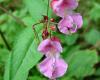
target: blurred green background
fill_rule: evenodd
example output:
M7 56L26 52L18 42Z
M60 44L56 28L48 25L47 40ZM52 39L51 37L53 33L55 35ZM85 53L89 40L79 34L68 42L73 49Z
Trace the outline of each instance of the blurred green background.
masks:
M42 16L40 15L45 14L46 14L46 10L40 8L46 8L47 4L46 5L47 0L0 0L0 80L10 80L48 80L44 76L40 74L36 67L36 65L40 59L41 57L41 55L37 54L36 53L33 42L32 42L34 38L34 34L32 30L32 25L40 20ZM58 79L59 80L100 80L100 0L80 0L78 8L74 11L76 12L80 12L83 17L84 23L82 29L78 30L78 32L72 35L65 36L58 33L56 35L61 39L64 50L62 56L69 65L68 71L63 77ZM56 16L52 14L52 18ZM41 28L37 28L38 31ZM33 59L31 56L33 53ZM9 55L12 55L10 58ZM28 54L28 58L27 56ZM5 77L4 75L5 73Z

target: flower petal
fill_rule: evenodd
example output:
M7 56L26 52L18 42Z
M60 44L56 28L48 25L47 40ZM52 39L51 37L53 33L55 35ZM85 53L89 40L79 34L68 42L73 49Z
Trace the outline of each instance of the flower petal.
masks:
M65 34L69 34L69 30L67 30L73 27L73 20L71 16L67 16L61 20L58 25L59 31Z
M61 17L63 17L72 12L72 10L74 10L78 5L78 4L77 0L52 0L51 2L51 6L55 14Z
M40 43L38 47L38 51L42 52L43 54L46 53L46 49L44 48L51 42L49 41L51 40L47 39L45 40L44 40Z
M74 13L76 14L71 15L75 24L76 24L78 28L81 28L83 24L82 16L78 13Z
M62 52L62 47L60 43L60 42L54 41L52 44L54 47L55 45L56 53L58 53Z
M62 47L59 41L58 42L55 37L55 40L51 38L52 39L46 39L41 42L38 47L38 51L42 52L44 55L48 56L56 54L62 52Z
M78 1L76 0L64 0L67 6L65 7L68 7L70 9L76 9L78 5Z
M68 66L63 59L59 58L60 59L56 59L55 68L55 69L52 75L52 79L53 77L54 79L62 76L66 73Z
M67 70L68 66L63 59L59 58L49 58L51 57L44 59L45 60L41 62L38 66L39 69L42 74L47 77L51 79L55 79L64 75Z
M52 66L53 63L51 58L47 58L43 60L38 66L40 72L45 76L49 78L53 77L52 76L53 67Z

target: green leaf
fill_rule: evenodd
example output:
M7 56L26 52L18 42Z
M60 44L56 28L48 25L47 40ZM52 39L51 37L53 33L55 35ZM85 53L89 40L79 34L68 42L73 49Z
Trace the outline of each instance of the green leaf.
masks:
M30 16L28 15L23 18L24 23L28 26L32 26L33 25L33 21L34 19Z
M68 45L73 45L76 41L78 37L78 34L75 34L71 35L67 35L65 39Z
M26 80L28 75L29 70L38 63L39 59L40 60L42 56L37 50L37 46L35 45L37 45L35 37L33 33L33 31L31 27L29 27L25 29L19 37L17 37L16 43L13 50L11 55L10 56L5 69L6 69L5 72L4 80ZM43 1L41 0L35 0L37 1L31 0L24 0L25 4L34 20L33 19L33 23L37 23L35 22L38 21L41 19L42 15L46 14L46 12L45 8L47 7ZM38 32L40 32L40 31L42 27L40 26L37 27ZM31 22L26 24L30 24L28 26L32 25L31 24ZM40 36L40 33L39 34Z
M44 80L48 80L43 77L37 76L32 76L31 78L30 76L28 80L42 80L40 79Z
M67 61L69 65L68 72L67 71L67 76L70 77L74 76L78 78L79 78L89 75L93 74L95 69L93 67L98 61L98 57L96 51L85 50L83 51L77 51L75 52L71 55L67 57Z
M100 60L100 54L99 56L99 62Z
M87 27L88 25L89 27L89 21L86 16L84 19L83 17L84 24L83 22L83 27L82 28L86 29Z
M94 45L98 44L99 42L100 44L100 32L97 30L93 28L93 29L90 30L90 31L85 34L85 39L87 42L88 43Z
M3 80L3 78L4 77L0 76L0 80Z
M6 28L6 24L5 24L9 18L8 18L7 14L4 14L0 15L0 30L4 31Z
M74 51L79 51L79 50L81 46L77 45L75 46L70 46L64 47L64 48L62 56L63 54L63 58L67 58L65 57L72 55Z
M0 35L0 48L2 44L3 46L4 44L4 43Z
M93 75L99 76L100 74L100 68L98 68L95 72L95 74Z
M2 48L0 49L0 64L2 63L5 63L7 58L8 58L9 52L7 49L5 49L4 48L2 49ZM2 66L0 65L0 66Z
M36 65L39 60L40 60L42 56L40 54L37 50L37 46L35 45L37 45L35 41L33 32L31 28L29 27L30 28L26 28L18 38L18 40L17 40L13 50L9 58L8 63L6 66L6 68L4 80L26 80L26 79L28 75L29 70L34 66Z
M62 42L67 44L68 45L73 45L76 41L78 38L78 34L67 35L57 34L55 32L55 36L56 34L60 39L61 37Z
M47 6L43 0L39 0L33 1L35 0L24 0L24 2L29 11L30 15L31 14L34 19L38 19L38 20L42 19L42 15L46 15L47 11Z
M66 76L62 78L60 79L62 80L76 80L74 79Z
M8 59L7 60L7 64L6 62L5 69L4 80L11 80L10 77L11 72L10 74L11 66L11 55L13 54L10 54Z
M91 19L97 21L99 18L100 20L100 4L96 3L94 3L94 8L92 8L89 14Z
M14 19L10 16L6 15L8 14L2 14L4 15L0 16L1 25L0 28L2 31L2 32L6 33L4 34L9 43L9 44L13 44L12 43L14 40L16 36L17 35L21 32L24 27L18 24L15 20L16 19ZM16 15L15 14L17 11L13 12L15 13L11 13L13 14L16 16L18 16L20 14ZM9 29L8 27L9 25Z
M100 80L100 78L96 78L95 80Z
M4 1L5 0L0 0L0 3Z

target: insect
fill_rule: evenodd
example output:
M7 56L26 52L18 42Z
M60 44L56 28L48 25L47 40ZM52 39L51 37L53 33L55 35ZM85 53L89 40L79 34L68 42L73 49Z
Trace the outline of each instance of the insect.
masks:
M43 17L44 18L37 23L33 24L33 27L32 25L34 33L39 42L40 42L37 31L36 31L35 27L39 24L43 24L44 26L42 33L42 39L46 39L49 35L51 38L52 34L51 32L54 31L56 31L56 26L57 22L56 24L54 18L49 18L48 16L49 10L49 6L50 0L48 0L47 13L47 15L42 15Z

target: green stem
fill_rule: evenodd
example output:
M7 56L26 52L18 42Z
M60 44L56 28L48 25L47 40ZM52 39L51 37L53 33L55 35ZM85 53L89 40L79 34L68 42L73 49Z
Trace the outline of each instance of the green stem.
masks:
M5 44L9 51L10 49L11 51L11 48L9 44L4 35L2 31L0 29L0 33L1 37L3 40Z
M50 1L48 0L47 11L47 17L49 14L49 9Z

